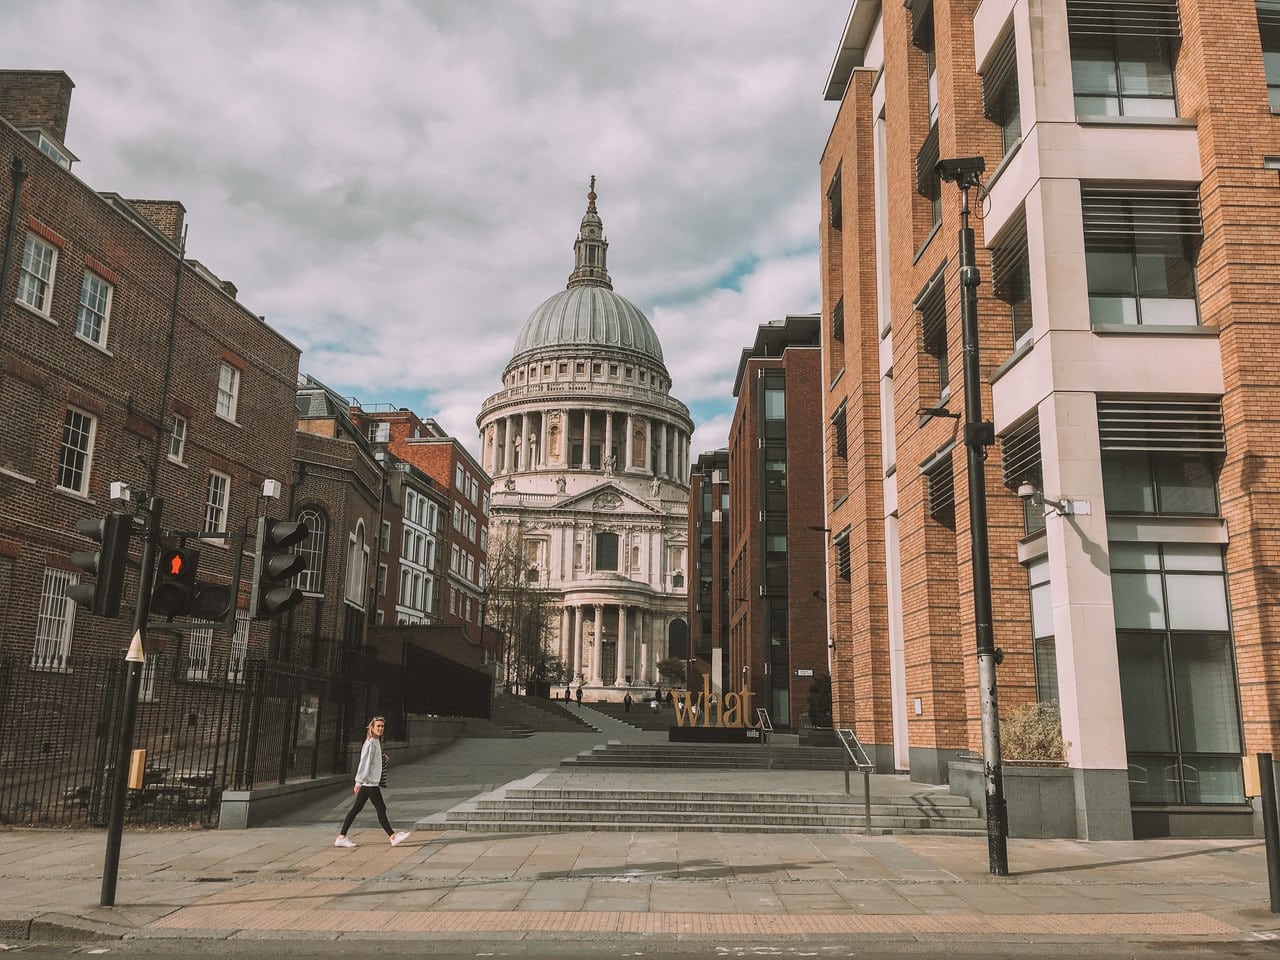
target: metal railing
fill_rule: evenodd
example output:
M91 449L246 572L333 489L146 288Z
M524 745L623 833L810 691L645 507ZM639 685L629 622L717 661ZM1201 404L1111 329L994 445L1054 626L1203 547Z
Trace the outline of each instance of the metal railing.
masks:
M865 834L869 837L872 833L871 820L871 804L870 775L874 767L852 729L846 728L837 728L836 734L845 750L844 759L844 774L846 795L851 793L850 778L850 765L851 763L863 774Z

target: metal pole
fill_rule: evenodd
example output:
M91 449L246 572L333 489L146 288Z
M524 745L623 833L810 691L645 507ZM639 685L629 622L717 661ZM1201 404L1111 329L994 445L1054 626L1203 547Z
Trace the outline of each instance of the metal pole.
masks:
M982 738L990 873L994 876L1007 876L1007 814L1003 789L996 668L1001 657L994 644L984 463L987 446L994 442L993 426L982 415L977 306L977 288L981 278L975 262L974 235L969 219L969 190L978 184L979 169L956 178L962 193L961 222L959 237L964 391L972 570Z
M865 828L865 835L872 836L871 817L870 768L863 768L864 802Z
M100 901L101 906L114 906L120 853L127 794L127 780L142 672L144 663L141 650L148 620L156 554L164 500L153 496L148 503L132 638L139 645L136 653L132 642L126 657L127 673L111 788L111 797Z
M1276 791L1272 753L1259 753L1258 760L1263 824L1270 897L1270 912L1280 914L1280 828L1278 822Z

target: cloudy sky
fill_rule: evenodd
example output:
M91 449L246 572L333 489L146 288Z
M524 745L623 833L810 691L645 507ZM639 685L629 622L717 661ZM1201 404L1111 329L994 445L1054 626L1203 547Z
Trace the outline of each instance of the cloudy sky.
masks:
M66 146L80 158L75 172L93 187L135 197L179 200L187 207L188 253L239 287L239 299L303 348L302 369L365 404L392 403L435 418L474 449L479 406L498 386L516 334L531 310L566 284L589 177L595 174L614 288L645 311L660 337L677 395L695 414L694 454L725 444L737 358L758 324L817 309L818 159L835 112L821 95L849 0L207 0L41 0L39 16L8 17L0 37L0 67L65 70L75 83Z

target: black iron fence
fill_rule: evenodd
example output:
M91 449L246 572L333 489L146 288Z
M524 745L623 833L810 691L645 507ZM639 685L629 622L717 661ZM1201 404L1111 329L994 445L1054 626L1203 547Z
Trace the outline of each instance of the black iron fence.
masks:
M134 746L146 751L141 787L129 789L126 822L137 825L214 824L222 791L347 771L347 744L362 741L367 718L376 712L386 717L390 739L404 735L403 670L357 650L345 653L337 670L311 670L284 663L167 653L149 657L143 671ZM101 826L106 824L118 722L127 664L119 658L70 657L48 666L14 658L0 659L0 824Z

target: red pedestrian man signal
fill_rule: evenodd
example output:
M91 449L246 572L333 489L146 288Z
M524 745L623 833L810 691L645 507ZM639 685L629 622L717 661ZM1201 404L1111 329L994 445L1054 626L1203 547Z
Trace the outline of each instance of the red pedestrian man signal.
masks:
M156 580L152 593L152 611L171 617L184 616L190 612L194 592L199 556L198 551L184 547L168 549L161 554L156 573Z

